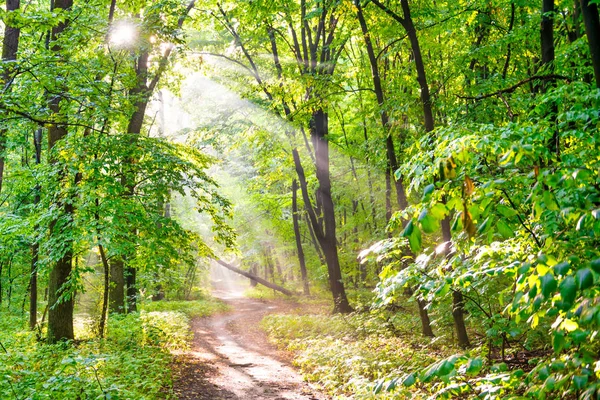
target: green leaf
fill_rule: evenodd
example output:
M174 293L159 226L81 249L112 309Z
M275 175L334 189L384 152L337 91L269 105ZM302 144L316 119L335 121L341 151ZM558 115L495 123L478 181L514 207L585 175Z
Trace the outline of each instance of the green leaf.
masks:
M559 263L554 266L554 271L555 275L562 276L566 275L569 271L570 270L570 266L569 262L564 261Z
M412 234L414 229L414 225L412 219L407 223L407 224L401 234L402 237L410 237Z
M429 234L433 233L437 231L439 226L439 222L433 217L429 215L428 215L419 222L421 222L421 226L424 232Z
M503 238L508 239L514 237L514 231L510 228L508 224L502 220L498 220L496 226L498 230L498 231Z
M489 222L490 218L488 217L480 224L477 230L477 234L482 234L486 229Z
M385 381L384 380L380 380L376 385L373 390L374 394L379 394L382 390L385 383Z
M594 284L594 280L593 273L589 268L585 268L585 269L578 270L576 274L576 279L580 290L584 290L590 287Z
M411 249L414 253L418 253L421 249L422 241L421 232L418 226L414 226L410 235L408 238Z
M595 272L600 274L600 258L596 259L591 261L591 267Z
M429 209L429 214L438 220L442 220L447 214L448 216L448 210L446 206L441 203L437 203Z
M571 307L575 299L577 291L577 286L575 278L572 276L568 276L560 283L560 292L562 300L567 304L566 309Z
M434 184L428 184L424 189L423 198L425 198L430 195L432 194L435 189L435 188Z
M399 379L395 378L391 380L386 387L385 390L389 392L394 390L396 387L396 385L398 380Z
M467 365L466 373L470 375L477 375L481 370L483 366L483 360L480 356L470 360L469 361Z
M552 342L553 348L556 354L559 354L565 347L566 341L565 343L565 338L564 333L559 331L555 331L553 334L553 340Z
M545 381L548 377L550 373L547 366L544 366L538 371L538 375L539 379Z
M586 385L588 381L588 376L586 375L578 375L573 377L573 383L576 390L580 390L584 388Z
M516 216L517 212L513 209L505 205L501 204L497 205L496 209L500 214L506 218L510 218Z
M415 384L416 382L416 377L413 372L405 377L402 383L403 386L408 387L409 387Z
M451 362L451 361L447 359L442 362L439 367L436 374L439 377L444 376L449 374L454 370L454 366L455 362Z
M557 287L557 282L553 275L549 273L547 273L547 274L541 277L540 280L540 284L543 296L547 298L556 291Z
M543 193L543 197L546 208L552 211L557 211L560 209L559 208L554 198L554 196L550 191L546 191Z

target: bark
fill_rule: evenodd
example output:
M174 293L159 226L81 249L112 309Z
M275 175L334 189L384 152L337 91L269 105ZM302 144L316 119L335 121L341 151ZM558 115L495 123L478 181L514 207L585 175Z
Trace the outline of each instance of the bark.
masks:
M109 293L109 313L125 313L125 292L124 263L123 258L118 257L111 260L109 271L110 286Z
M287 296L291 296L295 294L287 289L263 279L258 276L248 272L237 268L219 259L214 259L218 264L230 270L243 276L259 283L269 288L282 293Z
M303 293L306 295L310 295L309 283L308 278L306 266L299 225L298 209L297 202L297 196L298 184L295 178L292 183L292 209L293 223L296 245L302 280L303 284Z
M103 300L102 305L101 315L99 325L99 336L103 339L105 328L108 308L109 298L109 273L110 269L103 246L99 244L99 250L104 270Z
M586 34L590 50L594 72L596 87L600 89L600 19L597 4L590 3L590 0L581 0L581 11L584 21Z
M466 348L470 346L470 344L464 320L464 302L462 292L459 290L453 290L453 294L452 313L457 336L459 347ZM449 216L441 221L442 234L443 239L446 243L445 252L446 257L450 257L452 236L451 235L450 219Z
M72 269L72 243L66 243L66 249L61 257L51 268L48 286L49 290L48 301L49 306L48 317L48 343L55 343L62 340L70 340L74 339L73 330L73 309L74 303L73 299L74 293L68 293L67 288ZM63 211L63 217L59 227L57 227L59 221L55 220L50 223L50 235L55 235L58 229L64 231L70 225L74 211L72 203L60 204ZM50 150L68 134L65 125L53 124L48 127L49 146ZM50 102L49 107L53 114L57 116L61 114L61 95L56 95ZM52 29L51 36L53 43L69 24L69 20L65 20ZM73 0L55 0L54 7L66 10L70 10L73 4ZM50 49L57 54L61 51L61 47L55 42Z
M5 28L2 52L2 59L4 66L2 74L3 85L8 85L9 79L10 81L11 68L5 65L9 62L16 60L20 35L20 28L8 24ZM4 174L6 142L7 138L7 129L3 127L4 128L0 128L0 194L2 191L2 187ZM6 13L20 9L20 0L6 0Z
M37 277L38 273L37 266L39 259L39 244L36 239L32 246L32 254L30 278L30 293L29 316L29 326L31 330L34 330L37 324L37 290L38 292ZM34 134L35 161L37 166L41 163L42 135L42 129L38 128ZM40 188L37 184L35 190L34 204L37 205L40 201ZM37 224L34 228L35 233L39 230L39 227Z
M317 191L321 199L323 210L324 232L318 232L317 237L321 244L328 267L330 289L334 298L334 312L338 312L345 313L353 311L347 299L342 280L341 269L338 256L336 234L335 208L331 194L331 184L329 168L329 149L327 137L328 131L328 116L324 111L319 109L312 114L311 134L315 139L315 143L316 173L319 184ZM315 233L318 225L313 222Z
M555 9L554 0L542 0L542 15L540 32L541 50L541 63L551 74L554 70L555 51L554 40L554 15ZM551 108L549 116L551 120L553 128L552 137L548 143L548 148L550 152L555 154L557 158L560 158L560 137L559 132L556 126L556 117L558 110L557 105L553 104ZM545 92L554 85L554 81L543 81L541 85L541 91Z

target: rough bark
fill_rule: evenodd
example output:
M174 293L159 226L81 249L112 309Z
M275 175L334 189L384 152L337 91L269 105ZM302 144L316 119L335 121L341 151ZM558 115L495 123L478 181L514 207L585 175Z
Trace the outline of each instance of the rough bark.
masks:
M554 17L555 7L554 0L542 0L542 14L540 31L541 53L541 66L547 70L544 72L552 73L554 70L555 52L554 39ZM548 143L548 148L551 153L555 154L557 158L560 158L560 137L558 129L556 125L556 117L558 110L557 104L553 104L549 112L549 117L552 123L552 136ZM551 88L556 82L552 80L543 80L541 86L541 91L545 92Z
M315 143L316 173L319 184L317 191L321 199L323 210L324 232L320 232L316 235L321 244L327 264L329 275L329 282L331 291L334 298L334 312L338 312L345 313L353 311L348 302L342 280L341 269L338 256L336 234L335 208L331 194L331 184L329 168L329 149L327 137L328 131L328 116L324 111L319 109L312 114L311 134L315 139Z
M590 0L581 0L581 11L583 18L592 60L596 85L597 88L600 88L600 21L598 8L597 4L590 3Z
M5 28L2 52L2 60L4 65L4 69L2 72L2 84L7 86L7 83L10 79L11 68L7 66L8 62L16 60L20 35L20 28L8 24ZM7 130L6 128L0 128L0 194L2 191L2 187L4 174L6 142ZM6 0L6 13L20 9L20 0Z

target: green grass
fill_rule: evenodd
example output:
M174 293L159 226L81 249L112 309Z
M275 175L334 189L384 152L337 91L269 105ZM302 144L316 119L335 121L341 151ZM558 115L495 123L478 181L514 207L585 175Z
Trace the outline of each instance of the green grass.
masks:
M189 318L208 315L227 309L226 305L214 299L206 298L199 300L187 302L182 301L170 302L164 301L143 305L140 313L111 316L108 322L106 339L94 338L93 332L89 331L91 325L77 324L76 342L48 345L38 341L34 333L26 329L26 317L0 312L0 342L6 350L0 350L0 398L41 400L46 399L137 399L144 400L175 399L172 389L172 377L170 365L173 361L172 351L187 348L191 335L189 328Z

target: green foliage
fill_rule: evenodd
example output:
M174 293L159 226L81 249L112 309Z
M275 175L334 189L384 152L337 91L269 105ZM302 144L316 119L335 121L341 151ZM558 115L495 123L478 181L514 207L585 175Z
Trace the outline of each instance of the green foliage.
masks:
M6 350L0 350L0 391L10 397L40 399L110 398L115 399L176 399L171 391L172 379L170 368L173 361L172 351L187 349L192 336L189 327L189 319L227 310L224 303L209 297L194 301L164 301L145 304L143 312L126 315L114 315L109 318L106 339L97 339L85 331L77 331L77 336L91 338L54 345L37 342L35 332L26 332L23 317L4 312L0 314L0 341Z
M7 351L0 354L0 391L10 397L18 398L49 399L102 398L125 399L129 398L150 399L174 398L170 391L172 380L168 365L173 361L169 350L186 348L189 338L188 320L183 314L175 312L153 312L110 318L107 338L103 340L92 339L79 342L48 345L36 342L33 332L19 332L20 324L4 325L0 337ZM20 319L3 314L2 321Z

